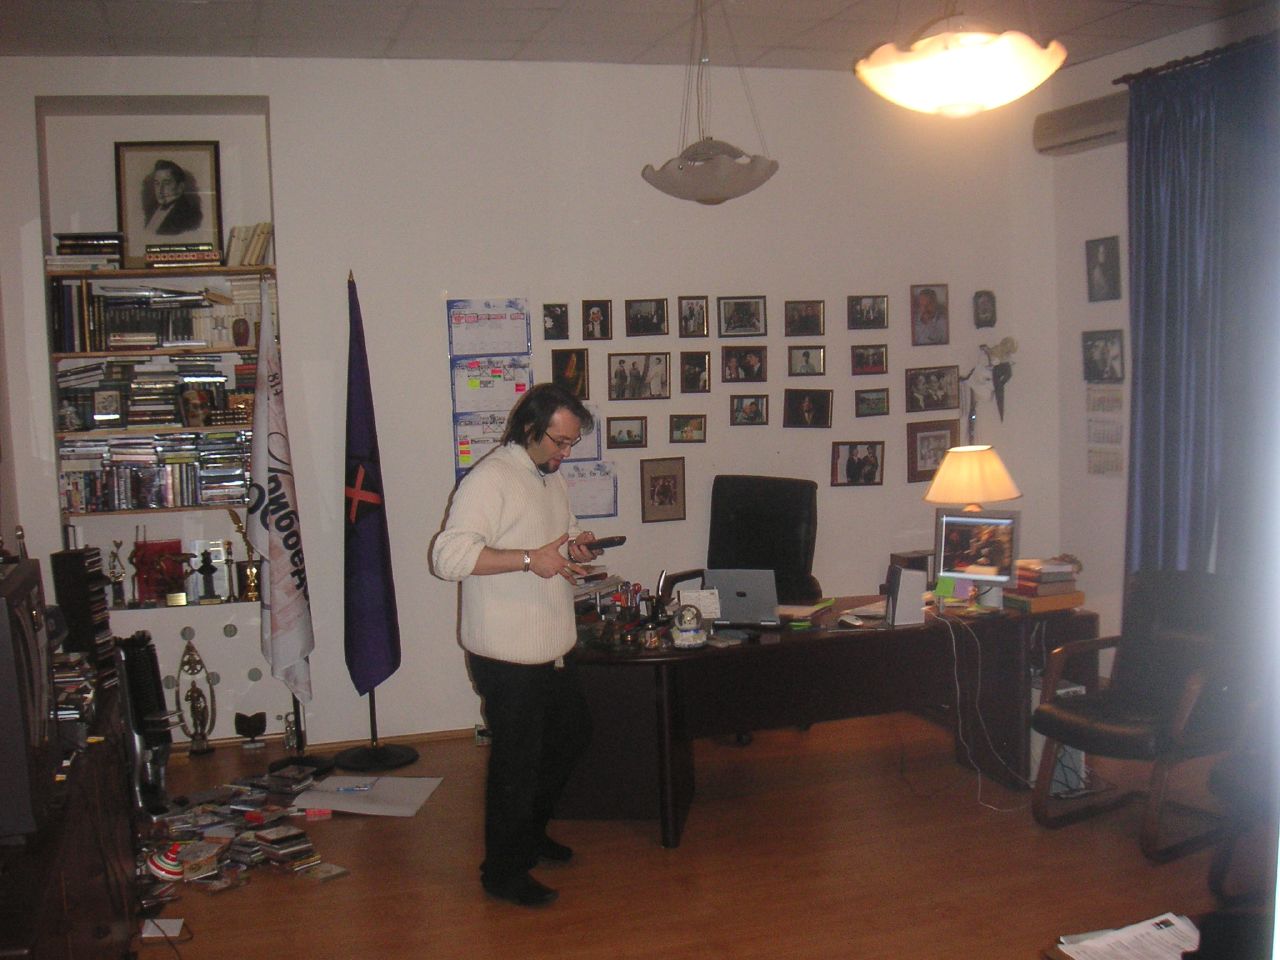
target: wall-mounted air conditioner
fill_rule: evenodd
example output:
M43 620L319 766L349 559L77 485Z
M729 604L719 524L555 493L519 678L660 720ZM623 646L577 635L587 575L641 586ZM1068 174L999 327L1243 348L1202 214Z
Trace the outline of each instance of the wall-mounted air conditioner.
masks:
M1061 155L1075 153L1115 143L1123 142L1127 139L1128 105L1128 89L1113 94L1042 114L1036 117L1033 128L1033 145L1038 152L1049 155Z

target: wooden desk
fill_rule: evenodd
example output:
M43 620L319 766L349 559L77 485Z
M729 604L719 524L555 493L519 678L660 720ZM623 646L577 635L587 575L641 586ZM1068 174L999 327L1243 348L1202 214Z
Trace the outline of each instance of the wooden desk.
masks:
M1098 634L1098 616L1084 611L1025 617L1005 614L969 620L932 619L919 626L863 629L832 628L839 614L867 598L844 598L814 619L814 628L763 633L758 640L731 647L631 652L584 647L575 652L596 727L591 747L572 777L556 814L579 819L659 819L663 846L677 847L695 787L691 740L902 710L916 710L953 728L956 759L1009 786L1025 787L1030 774L1030 673L1032 650Z

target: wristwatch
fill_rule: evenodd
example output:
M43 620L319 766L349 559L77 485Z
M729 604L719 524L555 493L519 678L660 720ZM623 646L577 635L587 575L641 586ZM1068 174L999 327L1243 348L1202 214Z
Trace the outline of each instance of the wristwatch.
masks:
M522 568L523 572L529 572L531 568L531 557L529 552L526 549L523 553L522 562Z

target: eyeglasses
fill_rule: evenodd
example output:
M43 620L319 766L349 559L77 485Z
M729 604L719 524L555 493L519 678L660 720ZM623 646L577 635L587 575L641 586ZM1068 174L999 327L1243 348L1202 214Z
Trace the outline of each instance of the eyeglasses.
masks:
M570 450L578 444L582 439L581 435L573 440L563 439L552 436L548 433L546 436L558 449L565 450Z

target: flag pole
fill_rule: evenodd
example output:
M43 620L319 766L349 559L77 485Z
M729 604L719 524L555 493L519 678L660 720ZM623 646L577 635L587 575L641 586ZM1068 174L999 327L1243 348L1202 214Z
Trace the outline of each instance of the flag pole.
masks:
M296 765L312 768L316 776L330 772L334 767L336 759L327 756L308 754L306 749L307 743L304 714L301 703L296 695L292 695L292 706L296 732L296 752L288 753L283 757L271 762L268 766L269 772L274 772L287 766Z
M350 748L337 754L334 761L338 767L345 770L368 771L395 769L409 764L418 759L419 755L415 748L397 744L380 744L378 738L376 708L376 689L371 689L368 694L370 725L370 742L368 746Z

